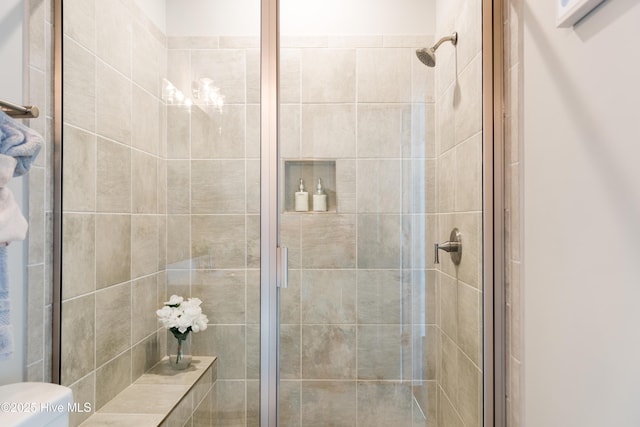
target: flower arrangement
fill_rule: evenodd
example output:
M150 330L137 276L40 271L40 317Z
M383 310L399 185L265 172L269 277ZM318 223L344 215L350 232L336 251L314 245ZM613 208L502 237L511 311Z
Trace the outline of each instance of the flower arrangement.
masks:
M189 298L186 302L182 296L172 295L169 301L165 302L163 307L155 312L159 320L165 328L170 330L178 342L178 346L175 357L176 361L170 360L173 365L179 366L183 358L183 343L188 337L189 332L193 331L195 333L206 330L208 321L207 316L203 314L200 306L202 302L199 298Z

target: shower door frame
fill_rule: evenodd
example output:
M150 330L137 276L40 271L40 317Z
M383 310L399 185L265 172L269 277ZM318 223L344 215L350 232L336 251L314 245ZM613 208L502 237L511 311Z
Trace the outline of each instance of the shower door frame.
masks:
M483 426L502 427L506 426L506 411L504 317L504 246L503 145L503 0L482 0L483 103L483 323ZM260 109L261 125L261 199L260 230L261 265L260 304L261 310L260 343L260 427L278 427L279 357L279 322L277 249L279 245L279 210L278 173L279 155L278 132L279 102L279 0L261 0L261 104Z
M483 110L483 331L484 426L506 426L505 384L504 255L503 136L503 71L503 14L504 0L482 0ZM261 251L260 292L261 321L260 334L260 426L277 427L278 365L279 324L278 319L277 248L279 244L278 177L278 128L279 106L278 94L279 24L279 0L261 0L261 87L260 91L261 189L260 247ZM61 195L62 65L62 19L61 0L54 0L54 132L53 266L52 343L52 382L60 383L61 238Z

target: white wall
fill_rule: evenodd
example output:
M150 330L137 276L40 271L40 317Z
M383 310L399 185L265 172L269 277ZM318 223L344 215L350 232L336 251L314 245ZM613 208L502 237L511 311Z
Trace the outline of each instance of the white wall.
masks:
M166 32L167 15L166 14L166 0L135 0L135 2L140 8L147 16L161 31Z
M281 20L281 33L299 35L338 34L342 35L357 34L432 34L434 28L435 0L305 0L280 0ZM260 0L167 0L167 34L171 36L193 35L197 36L216 35L258 35L260 31Z
M23 30L24 8L23 0L1 0L0 8L0 99L16 103L21 103L23 94ZM11 317L14 328L14 354L8 359L0 362L0 385L9 383L22 381L25 367L24 340L26 325L25 267L26 263L25 246L24 242L13 242L8 249L8 267L11 303L12 307ZM27 217L24 206L26 198L23 192L27 190L22 178L13 178L10 187L14 194L18 203L23 207L23 214Z
M565 427L640 426L640 55L637 43L640 38L640 3L636 0L610 0L573 29L555 29L555 1L524 0L523 4L524 30L523 60L524 120L524 237L524 268L525 422L527 427Z

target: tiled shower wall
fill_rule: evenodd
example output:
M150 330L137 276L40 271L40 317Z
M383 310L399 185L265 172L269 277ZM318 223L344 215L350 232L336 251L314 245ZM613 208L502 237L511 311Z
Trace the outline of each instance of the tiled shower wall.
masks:
M436 99L436 148L438 178L437 182L438 242L448 241L451 230L456 226L462 234L463 250L460 266L454 266L447 254L442 253L437 271L439 287L438 356L438 421L441 426L453 425L468 427L481 426L483 413L482 386L483 353L482 338L482 217L482 53L481 0L448 0L436 2L436 28L439 36L449 35L454 31L458 32L458 43L455 48L449 44L442 45L437 52L435 87Z
M52 157L53 127L52 123L53 105L52 68L53 64L52 49L52 2L48 0L30 0L24 3L28 14L28 87L27 104L37 106L41 112L39 117L28 121L29 126L43 136L45 143L27 175L29 192L29 220L27 273L28 277L27 300L27 358L26 381L51 381L51 326L52 288L52 176L53 161Z
M505 257L506 311L507 335L506 339L507 375L507 422L509 427L519 427L522 423L522 395L523 367L521 310L522 304L520 282L521 267L520 234L520 172L521 168L520 155L521 131L520 133L521 93L520 87L522 68L520 62L522 31L522 0L510 0L505 2L504 28L505 32L505 196Z
M283 37L281 57L281 142L284 159L336 159L336 212L321 214L284 212L282 218L282 242L289 247L290 288L282 291L282 396L281 419L284 425L316 424L436 425L436 353L433 338L436 326L434 270L424 260L435 220L433 71L418 63L413 49L431 44L432 36L400 37ZM257 38L223 36L207 38L168 38L168 80L187 95L194 80L211 77L226 98L222 110L197 104L189 109L178 105L168 107L168 234L168 292L201 297L211 324L208 330L193 336L195 353L218 354L218 419L221 425L258 425L259 333L259 55ZM422 406L414 404L413 393Z
M164 355L165 331L158 328L155 311L166 298L166 191L165 116L160 84L166 60L166 41L164 35L137 9L132 0L108 1L65 0L64 29L63 182L63 226L61 383L73 389L76 402L89 402L96 411L138 377ZM73 425L91 414L73 413Z

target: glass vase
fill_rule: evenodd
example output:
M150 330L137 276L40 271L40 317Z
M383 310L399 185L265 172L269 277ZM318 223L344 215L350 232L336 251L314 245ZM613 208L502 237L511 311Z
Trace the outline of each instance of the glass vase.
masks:
M186 334L180 334L180 337L174 335L174 338L170 338L168 351L169 357L169 363L172 368L176 370L183 370L189 367L192 359L189 336Z

